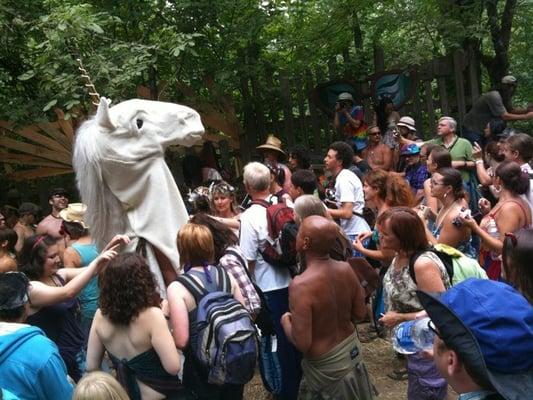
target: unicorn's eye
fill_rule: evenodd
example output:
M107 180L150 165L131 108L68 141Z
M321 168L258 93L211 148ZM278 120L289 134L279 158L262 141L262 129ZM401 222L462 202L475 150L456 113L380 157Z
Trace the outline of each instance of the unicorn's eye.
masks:
M137 119L136 122L137 128L140 129L142 128L143 124L143 120L141 119Z

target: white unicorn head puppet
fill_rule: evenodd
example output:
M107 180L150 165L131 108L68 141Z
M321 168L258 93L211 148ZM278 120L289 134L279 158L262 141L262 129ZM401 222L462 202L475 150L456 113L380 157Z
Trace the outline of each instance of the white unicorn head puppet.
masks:
M73 166L82 200L87 206L86 218L93 238L101 249L115 234L126 233L133 239L130 249L135 248L141 239L146 244L145 254L164 296L166 285L179 270L179 256L176 243L177 233L180 227L188 221L188 214L176 184L164 160L165 148L175 144L190 146L200 140L204 130L199 114L191 108L176 104L136 99L125 101L110 108L107 99L101 98L96 115L84 123L77 131L73 156Z

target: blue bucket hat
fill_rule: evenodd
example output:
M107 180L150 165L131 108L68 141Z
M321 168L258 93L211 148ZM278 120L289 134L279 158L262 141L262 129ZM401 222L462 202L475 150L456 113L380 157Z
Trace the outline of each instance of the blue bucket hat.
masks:
M523 296L510 286L500 282L471 278L458 284L442 294L434 294L418 291L418 296L424 308L439 331L439 335L446 345L455 351L475 376L477 381L488 388L492 386L507 400L516 400L530 398L533 391L533 307Z

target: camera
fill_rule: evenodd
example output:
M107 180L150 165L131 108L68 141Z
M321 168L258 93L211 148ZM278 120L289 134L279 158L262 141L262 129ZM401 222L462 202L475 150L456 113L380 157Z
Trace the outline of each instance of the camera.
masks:
M452 223L455 227L460 228L463 224L463 223L461 219L467 219L471 218L471 209L461 208L461 210L458 216L452 220Z

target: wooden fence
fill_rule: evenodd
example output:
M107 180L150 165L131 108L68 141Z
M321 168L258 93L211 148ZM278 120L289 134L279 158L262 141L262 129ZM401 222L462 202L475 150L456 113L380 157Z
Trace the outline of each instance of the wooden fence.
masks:
M298 142L308 147L313 159L317 161L323 157L328 144L340 137L333 127L332 118L320 109L313 94L316 86L328 81L341 80L351 83L354 88L360 92L367 122L372 119L372 102L371 83L378 73L383 71L383 55L379 48L374 56L376 73L361 81L353 81L345 67L333 60L328 63L327 69L307 70L299 75L289 76L282 71L273 72L263 79L251 78L242 80L241 87L244 103L244 121L245 133L241 139L240 147L243 158L247 161L254 156L256 146L264 142L267 134L273 134L280 138L286 150ZM427 138L434 135L438 118L445 115L453 116L461 127L469 106L480 95L480 83L478 79L479 62L472 51L456 50L453 54L436 58L422 65L400 68L411 70L415 78L414 95L398 110L401 115L409 115L415 119L417 128Z

